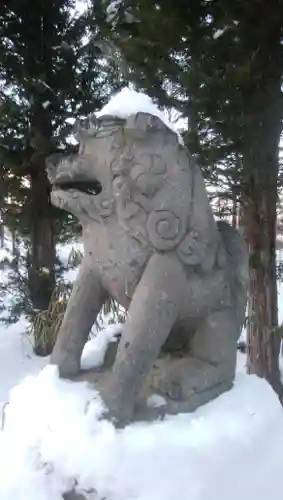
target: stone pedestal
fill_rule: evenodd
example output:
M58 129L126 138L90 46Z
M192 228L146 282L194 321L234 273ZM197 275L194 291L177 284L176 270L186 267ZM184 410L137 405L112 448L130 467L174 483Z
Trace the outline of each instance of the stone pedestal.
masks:
M161 355L154 363L144 382L136 402L133 421L143 420L150 421L156 419L164 418L165 414L175 414L192 412L199 406L217 397L222 393L233 386L233 372L222 374L217 367L198 359L187 356L182 356ZM82 371L72 380L77 381L87 381L103 394L106 389L115 359L118 346L118 342L110 342L105 357L104 365L99 370L93 369Z

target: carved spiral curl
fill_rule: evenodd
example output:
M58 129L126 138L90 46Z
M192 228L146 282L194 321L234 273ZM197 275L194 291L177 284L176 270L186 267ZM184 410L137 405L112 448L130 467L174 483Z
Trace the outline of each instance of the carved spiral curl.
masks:
M148 218L146 226L149 238L154 248L161 251L171 250L175 248L184 236L185 232L185 227L180 218L178 217L172 212L168 210L159 210L151 213Z

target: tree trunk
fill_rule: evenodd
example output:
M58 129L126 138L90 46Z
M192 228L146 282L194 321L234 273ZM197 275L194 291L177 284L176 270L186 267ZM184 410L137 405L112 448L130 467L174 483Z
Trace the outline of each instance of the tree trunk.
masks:
M3 248L4 248L5 242L5 228L3 223L1 221L0 223L0 247Z
M30 262L28 272L30 297L34 316L39 312L47 309L55 286L55 266L56 256L54 226L53 208L50 202L50 186L45 169L45 159L50 149L50 138L49 129L47 125L48 116L43 108L39 108L39 111L35 114L32 127L35 152L31 161L30 175L31 187L31 215L32 225ZM42 356L48 355L52 352L53 346L52 341L38 336L35 330L34 347L35 353Z
M275 250L275 241L272 229L273 223L266 207L267 196L263 196L261 200L262 215L259 217L260 221L258 221L255 212L254 217L250 217L248 229L248 238L250 246L250 281L248 307L248 317L249 319L247 327L248 347L248 371L266 379L277 393L281 395L282 388L280 380L280 374L278 357L280 349L280 338L277 333L278 320L277 307L276 259ZM269 197L269 205L271 201Z
M251 33L247 23L245 46L250 52L250 79L245 80L245 85L242 90L245 108L247 112L243 132L243 172L246 183L245 198L245 229L250 251L250 275L248 340L248 366L249 372L265 378L277 393L282 402L282 387L279 367L280 339L278 328L276 263L277 190L279 161L279 144L282 125L281 73L282 69L282 11L278 14L278 2L274 1L267 3L262 0L257 11L252 10L254 25L258 27Z
M6 189L5 187L3 178L0 178L0 244L1 248L3 248L5 244L5 231L4 220L3 220L5 209L4 211L5 203L5 199Z
M279 127L277 122L277 131L274 127L274 117L273 122L266 124L264 138L260 133L257 140L250 144L249 150L244 157L244 170L248 175L248 194L245 206L245 228L250 251L250 281L248 307L248 367L249 373L254 373L266 379L281 398L282 394L282 385L280 379L279 359L280 345L280 338L278 334L277 288L276 273L276 218L278 161Z
M236 194L233 191L232 210L232 226L235 228L239 227L238 226L238 207Z
M30 288L31 298L34 310L38 311L45 310L48 306L54 286L54 275L55 253L54 238L53 223L49 200L49 187L44 171L40 170L38 172L34 172L31 177L31 192L33 208L33 214L32 219L33 227L31 247L30 278Z

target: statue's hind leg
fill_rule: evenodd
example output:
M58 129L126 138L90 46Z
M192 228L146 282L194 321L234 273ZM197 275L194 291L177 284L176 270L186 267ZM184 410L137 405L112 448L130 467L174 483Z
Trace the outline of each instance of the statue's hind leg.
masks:
M167 394L173 398L179 398L188 402L187 407L188 411L212 399L232 386L234 378L236 365L237 349L236 345L239 334L239 324L236 319L233 311L228 308L211 313L206 319L202 321L191 340L189 357L184 358L175 364L174 372L171 376L174 383L171 389ZM173 393L177 386L179 394Z
M216 367L222 375L233 379L235 371L237 351L237 341L241 333L238 321L234 311L229 308L216 311L210 314L200 325L191 343L191 348L192 356L207 362Z
M137 395L140 389L144 377L149 371L176 320L180 307L182 297L186 288L186 281L182 265L174 255L155 253L150 260L137 287L131 302L113 370L107 384L101 390L101 395L109 410L110 415L118 420L118 424L125 424L131 420Z
M199 406L208 402L232 387L235 371L237 350L236 345L239 327L235 323L235 317L232 311L225 309L210 314L199 326L191 342L190 352L179 358L172 358L166 370L161 370L153 382L152 388L165 397L167 401L166 412L171 413L188 412L193 411Z

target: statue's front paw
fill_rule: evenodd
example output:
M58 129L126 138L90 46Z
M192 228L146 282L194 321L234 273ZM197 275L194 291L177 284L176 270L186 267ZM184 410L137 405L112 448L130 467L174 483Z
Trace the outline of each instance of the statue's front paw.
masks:
M101 414L101 419L105 418L110 421L118 428L123 428L131 422L133 414L133 410L132 403L124 398L117 394L117 390L114 390L110 385L110 384L100 389L100 395L103 402L105 406L105 411Z
M58 367L59 375L61 378L66 378L71 379L76 377L80 372L80 361L72 357L66 356L62 357L59 353L53 352L50 359L51 364L55 365Z

